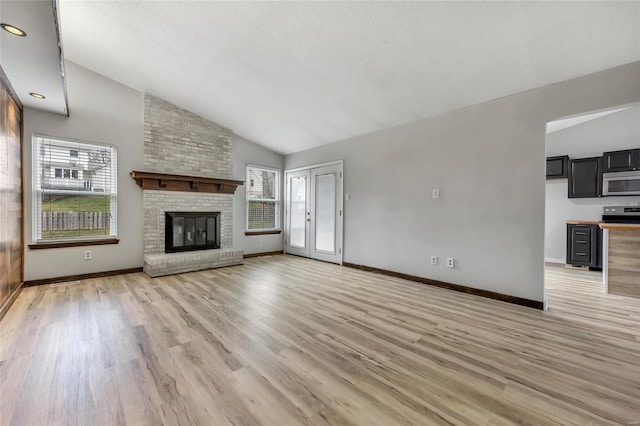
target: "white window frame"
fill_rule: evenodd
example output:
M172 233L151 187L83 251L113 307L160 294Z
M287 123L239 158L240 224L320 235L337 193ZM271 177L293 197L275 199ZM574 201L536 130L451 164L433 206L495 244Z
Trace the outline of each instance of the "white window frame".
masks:
M276 168L251 164L247 164L245 171L246 180L245 185L245 231L248 233L272 231L281 231L281 215L280 211L281 195L280 191L281 181L281 170ZM272 202L275 200L267 199L249 199L250 182L249 175L249 169L263 170L277 173L276 174L276 185L275 192L276 196L275 203L275 228L249 229L249 205L250 201Z
M31 239L33 244L43 244L57 242L89 241L93 240L118 239L117 214L117 198L118 190L117 173L118 151L115 145L76 139L38 134L32 134L32 171L31 175L32 179L32 234ZM38 139L46 139L50 139L73 143L100 146L113 150L110 175L111 182L110 203L110 211L111 216L110 225L110 235L104 235L68 237L56 239L41 239L41 229L38 225L38 215L41 211L41 199L40 177L39 175L42 171L42 166L39 162L39 143Z

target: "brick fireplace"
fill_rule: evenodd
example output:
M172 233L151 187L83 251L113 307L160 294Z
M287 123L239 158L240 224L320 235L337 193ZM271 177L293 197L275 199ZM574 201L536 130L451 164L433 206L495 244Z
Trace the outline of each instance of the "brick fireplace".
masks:
M144 226L144 269L151 277L242 263L242 250L233 250L233 195L222 190L218 193L208 192L197 186L198 182L191 182L185 189L181 186L167 186L166 182L159 179L157 189L147 189L139 182L143 190ZM175 175L177 179L181 175L208 178L231 179L233 131L149 94L145 94L144 129L144 172ZM197 211L219 212L218 225L219 238L217 242L220 248L181 253L165 253L166 212L193 212Z

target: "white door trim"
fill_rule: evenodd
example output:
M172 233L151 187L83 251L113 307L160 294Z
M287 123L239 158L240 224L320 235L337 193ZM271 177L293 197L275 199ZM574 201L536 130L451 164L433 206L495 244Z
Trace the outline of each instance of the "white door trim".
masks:
M345 160L336 160L334 161L333 161L305 166L291 169L287 169L286 168L285 173L291 172L295 172L305 170L310 170L310 169L322 167L334 165L339 165L343 166L343 161Z
M339 166L339 172L338 181L336 185L337 196L336 208L337 212L336 221L336 239L337 263L341 265L343 262L343 237L344 207L344 174L343 160L334 161L290 169L284 170L285 180L285 209L284 253L297 254L294 249L291 251L287 250L289 239L289 214L290 202L289 198L290 190L288 187L289 183L289 174L304 171L308 171L310 178L312 174L311 171L314 169L330 166ZM309 178L309 188L314 184ZM309 191L308 197L311 197L311 191ZM311 248L309 252L309 257L311 257Z

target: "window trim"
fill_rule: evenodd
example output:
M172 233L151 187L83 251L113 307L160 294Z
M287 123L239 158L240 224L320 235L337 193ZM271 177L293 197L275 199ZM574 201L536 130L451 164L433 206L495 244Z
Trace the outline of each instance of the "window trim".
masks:
M275 191L276 195L275 200L265 199L255 199L250 201L274 202L276 210L275 224L274 228L253 229L249 229L249 195L250 185L245 185L245 235L248 236L257 235L280 234L282 225L281 222L281 178L282 173L280 169L272 167L256 165L257 164L247 164L245 168L245 176L248 181L249 169L255 169L276 172L276 183Z
M40 249L94 245L115 244L119 244L118 229L118 174L118 148L116 145L86 140L82 140L60 136L54 136L37 133L32 133L31 144L31 161L32 165L31 178L32 203L31 208L31 243L27 244L30 249ZM38 213L39 181L40 177L37 174L39 170L38 157L38 138L58 140L65 142L102 146L113 150L112 159L115 159L115 165L112 163L111 178L114 183L115 190L110 193L111 202L115 204L115 233L110 235L81 236L64 238L41 240L38 239ZM112 214L112 208L109 213Z
M43 242L28 244L28 246L31 250L50 249L55 248L78 247L88 246L103 245L119 244L120 239L114 238L101 238L92 240L88 239L68 240L54 240Z
M279 229L273 229L275 230L257 231L247 231L245 232L245 236L249 236L266 235L276 234L280 234L283 232Z

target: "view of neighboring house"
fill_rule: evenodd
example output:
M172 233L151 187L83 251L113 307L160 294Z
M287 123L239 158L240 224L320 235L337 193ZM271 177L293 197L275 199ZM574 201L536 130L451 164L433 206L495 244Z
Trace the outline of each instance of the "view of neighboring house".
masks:
M274 198L276 193L276 175L274 171L258 169L254 169L249 175L248 190L249 199Z
M247 183L248 217L247 230L272 229L278 227L278 212L277 191L278 171L258 168L249 168L247 175Z
M49 238L67 238L94 235L108 235L116 230L115 215L110 212L116 212L116 198L113 192L116 188L115 169L115 149L109 146L63 140L34 135L35 150L38 154L37 160L37 182L38 194L36 206L35 222L36 239Z
M43 165L41 187L46 194L62 194L73 191L109 193L111 188L110 170L111 162L109 152L104 147L73 143L55 139L39 138L39 153L44 158Z

